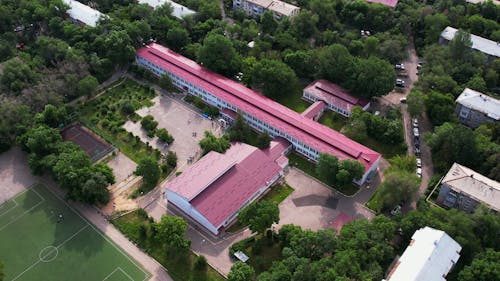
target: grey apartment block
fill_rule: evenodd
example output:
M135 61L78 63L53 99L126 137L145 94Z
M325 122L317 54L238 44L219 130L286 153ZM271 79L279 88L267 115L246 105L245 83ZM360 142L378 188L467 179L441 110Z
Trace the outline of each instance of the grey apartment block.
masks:
M455 113L461 123L471 128L475 128L486 122L497 122L500 118L500 101L482 93L466 88L456 100Z

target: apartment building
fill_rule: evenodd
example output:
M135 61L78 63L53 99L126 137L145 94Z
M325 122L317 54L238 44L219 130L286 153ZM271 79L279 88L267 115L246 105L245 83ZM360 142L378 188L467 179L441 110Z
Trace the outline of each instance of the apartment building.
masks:
M277 21L283 17L292 17L298 14L300 10L300 8L285 2L277 0L233 0L233 10L244 10L247 14L249 16L257 18L260 18L265 11L268 10L272 12Z

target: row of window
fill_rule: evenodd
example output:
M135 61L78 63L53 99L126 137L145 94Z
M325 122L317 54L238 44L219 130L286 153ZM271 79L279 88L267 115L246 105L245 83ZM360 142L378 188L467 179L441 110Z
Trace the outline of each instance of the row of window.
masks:
M337 106L333 104L327 103L327 106L329 109L339 113L347 117L351 114L351 112L338 107ZM304 96L306 98L312 101L313 102L315 102L319 99L315 96L311 95L307 93L305 93Z

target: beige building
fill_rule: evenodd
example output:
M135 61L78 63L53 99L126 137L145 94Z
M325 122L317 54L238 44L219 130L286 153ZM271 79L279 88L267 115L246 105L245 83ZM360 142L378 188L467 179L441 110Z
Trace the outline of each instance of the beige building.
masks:
M469 213L473 212L480 203L484 204L494 211L500 211L500 183L457 163L454 163L446 175L441 182L441 186L437 201L440 204L446 207L452 208L456 208Z
M233 0L233 9L235 10L239 9L243 10L250 16L258 18L267 10L272 12L276 19L280 20L283 16L288 17L292 17L298 14L300 8L285 2L277 0Z

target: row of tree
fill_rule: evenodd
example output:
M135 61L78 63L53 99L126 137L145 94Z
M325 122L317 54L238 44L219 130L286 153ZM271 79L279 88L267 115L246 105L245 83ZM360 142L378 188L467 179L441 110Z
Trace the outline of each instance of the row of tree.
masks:
M363 165L359 161L347 159L339 160L337 157L330 154L320 154L316 168L316 171L322 181L331 186L339 185L343 185L350 184L354 180L359 180L363 176L365 169Z

